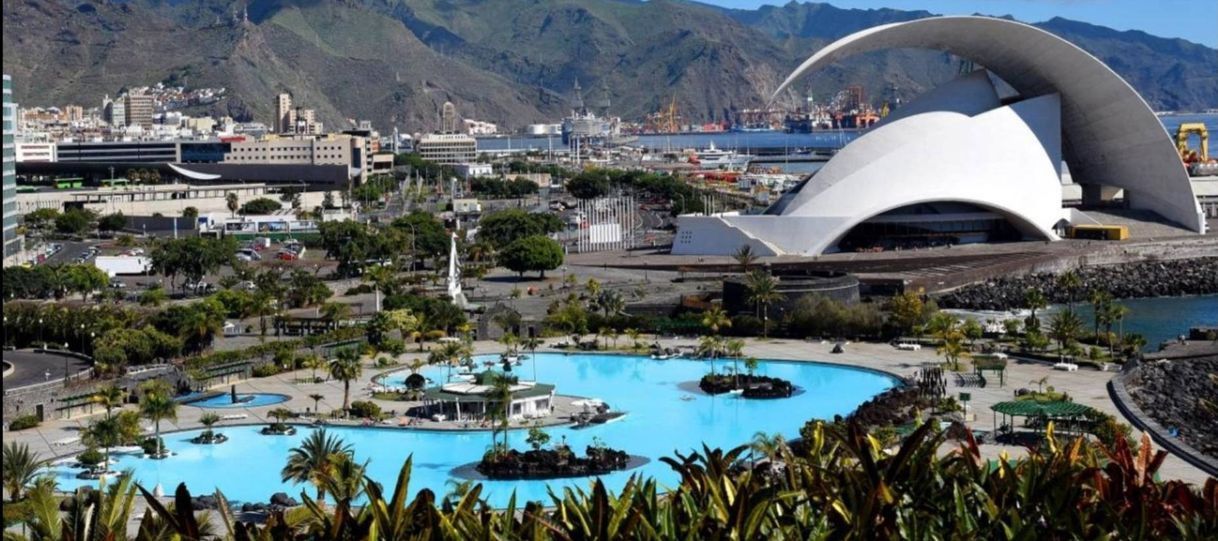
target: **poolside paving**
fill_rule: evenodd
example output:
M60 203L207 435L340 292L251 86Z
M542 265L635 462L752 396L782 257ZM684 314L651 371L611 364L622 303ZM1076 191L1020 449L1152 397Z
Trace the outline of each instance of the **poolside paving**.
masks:
M962 387L949 376L947 391L950 397L964 391L972 394L969 411L975 415L968 424L975 429L990 431L995 429L990 409L993 404L1012 399L1014 390L1020 388L1035 388L1036 382L1048 376L1046 384L1069 394L1073 400L1124 419L1108 395L1106 384L1114 374L1085 369L1074 372L1055 371L1047 364L1012 360L1008 364L1004 385L991 384L984 388L972 386ZM344 387L339 381L304 382L312 376L308 369L269 377L242 381L235 384L238 393L277 393L291 397L286 403L262 407L239 407L207 410L187 406L178 408L177 421L162 421L162 432L200 428L199 417L208 410L222 415L245 414L245 419L221 422L218 427L235 424L256 424L269 422L268 412L276 407L287 407L299 413L314 408L313 394L320 394L319 408L325 412L341 407ZM831 354L832 343L786 339L746 340L745 354L763 359L809 360L875 369L901 376L911 376L923 363L940 361L932 350L900 351L887 344L859 343L846 344L844 354ZM34 429L5 434L5 440L24 441L43 457L67 455L82 450L81 443L55 444L77 437L79 432L94 416L83 416L68 420L51 420ZM401 355L402 367L378 369L366 364L360 379L351 383L351 400L371 400L372 378L380 373L405 367L411 359L427 357L427 351ZM1170 454L1160 471L1161 478L1201 484L1207 477L1202 471ZM983 444L980 451L985 458L998 458L1003 450L1012 456L1020 456L1026 451L1020 446ZM466 429L465 425L451 422L424 421L417 426L428 429ZM568 400L561 400L550 422L562 422L572 411ZM503 346L492 342L477 342L474 349L477 354L502 352ZM398 416L408 405L401 402L374 400L386 411L393 410ZM696 338L660 340L662 346L696 345ZM229 385L221 385L214 390L228 391Z

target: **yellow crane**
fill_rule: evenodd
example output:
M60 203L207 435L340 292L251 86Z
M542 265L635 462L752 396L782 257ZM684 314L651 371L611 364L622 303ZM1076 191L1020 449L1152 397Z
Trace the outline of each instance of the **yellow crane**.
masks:
M1182 160L1187 163L1198 162L1209 162L1208 141L1208 131L1206 127L1203 123L1183 123L1179 125L1176 135L1176 145ZM1200 139L1198 151L1193 151L1189 146L1189 137L1196 134Z

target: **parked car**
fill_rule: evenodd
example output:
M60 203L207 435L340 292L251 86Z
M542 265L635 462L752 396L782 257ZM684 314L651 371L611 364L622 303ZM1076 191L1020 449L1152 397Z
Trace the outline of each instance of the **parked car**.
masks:
M276 259L284 261L293 261L299 259L299 257L297 254L290 251L285 250L277 253Z

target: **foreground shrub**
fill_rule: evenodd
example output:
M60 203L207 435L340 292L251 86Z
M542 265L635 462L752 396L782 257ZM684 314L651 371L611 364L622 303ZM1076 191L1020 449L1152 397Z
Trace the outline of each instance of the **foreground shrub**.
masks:
M9 424L9 431L18 431L36 427L40 425L40 422L37 416L32 414L30 415L25 415L14 418Z

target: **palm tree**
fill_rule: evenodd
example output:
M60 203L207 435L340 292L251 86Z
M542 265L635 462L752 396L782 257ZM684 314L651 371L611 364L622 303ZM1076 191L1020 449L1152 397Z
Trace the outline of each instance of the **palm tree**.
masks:
M336 329L339 322L349 318L352 311L350 304L339 302L326 302L321 306L319 310L328 327L332 329Z
M319 415L319 402L325 397L320 394L315 393L308 396L314 401L314 407L313 409L314 413Z
M1083 328L1083 322L1072 309L1067 309L1056 313L1050 323L1050 336L1058 342L1060 359L1064 353L1067 345L1073 342L1079 335Z
M1106 323L1110 323L1112 315L1112 295L1105 291L1099 289L1095 289L1090 292L1088 301L1092 304L1093 312L1093 336L1098 340L1100 327Z
M741 266L741 272L746 274L749 270L749 267L758 260L758 256L750 245L746 244L740 247L732 256Z
M762 271L754 271L748 275L747 285L751 302L762 308L763 332L763 337L768 337L768 309L769 305L782 299L782 295L778 290L776 280L769 274Z
M235 192L231 192L225 195L226 206L230 211L235 218L236 211L239 209L239 198Z
M114 418L103 418L94 421L87 426L83 434L83 439L86 444L102 448L104 453L103 471L108 471L110 462L110 448L119 445L123 439L122 428L118 420Z
M1043 292L1036 288L1029 288L1025 291L1024 298L1024 304L1029 308L1031 312L1025 327L1031 330L1039 329L1039 321L1036 315L1037 311L1048 306L1048 302Z
M722 348L722 341L718 336L712 335L707 335L700 338L699 345L697 349L699 354L710 359L711 369L711 374L715 374L715 368L714 359Z
M329 371L332 378L343 382L344 386L344 394L342 408L345 413L349 408L349 393L351 381L359 378L362 374L362 368L359 363L359 351L353 347L338 350L336 358L330 362Z
M340 456L345 455L348 459L354 455L352 447L336 436L330 434L323 428L313 432L301 442L300 446L290 449L288 460L281 472L281 478L283 482L291 481L295 483L311 483L316 487L318 500L323 500L326 492L326 477L332 474L336 460L341 460Z
M10 496L11 501L19 501L24 490L37 476L40 469L47 465L48 461L39 458L37 454L31 451L28 444L14 441L10 441L3 448L2 466L3 476L3 486Z
M736 382L736 388L739 388L739 379L738 360L743 356L744 340L736 338L725 341L724 348L727 355L733 359L733 371Z
M768 434L763 431L758 431L754 435L750 444L750 450L765 456L768 460L772 462L783 453L786 447L785 439L781 434L777 433L772 435Z
M106 411L107 418L111 417L112 410L121 407L125 400L127 392L118 386L108 385L99 389L95 393L93 399L104 407Z
M1058 277L1057 283L1058 287L1064 289L1067 293L1070 308L1073 312L1076 292L1081 285L1081 279L1078 273L1073 270L1067 270Z
M367 464L360 464L355 461L353 454L347 453L337 453L332 456L329 467L322 479L323 486L336 502L350 502L358 498L364 491L366 485L365 476Z
M951 364L953 370L959 370L959 360L963 357L968 357L969 354L963 344L964 338L964 334L958 329L953 328L939 336L943 343L935 351L944 356L946 361Z
M702 325L716 335L722 330L731 326L731 320L720 305L714 305L703 313Z
M589 278L586 284L586 290L589 296L589 298L594 299L598 297L602 289L600 282L594 278Z
M208 412L200 416L199 422L207 428L201 436L206 440L212 440L215 436L215 435L211 428L221 420L220 416L212 412Z
M759 366L759 360L755 357L750 356L750 357L745 358L744 363L746 370L750 377L753 376L756 370Z
M164 453L160 436L160 421L165 420L177 421L176 415L178 403L169 395L168 386L158 379L145 385L140 403L140 410L143 416L154 422L154 435L157 445L155 458L162 458Z
M1123 321L1132 312L1128 306L1116 303L1112 303L1109 323L1109 327L1114 321L1119 325L1119 333L1118 342L1124 343ZM1111 340L1109 344L1110 356L1113 354L1113 344ZM1109 333L1112 331L1109 329Z
M508 443L511 401L512 395L510 380L502 375L494 378L491 388L490 394L497 399L500 408L496 415L500 422L499 426L493 435L492 447L495 447L495 438L501 431L503 435L503 444L501 448L505 453L508 449Z
M637 329L633 328L628 328L623 331L631 341L632 349L636 349L640 347L639 339L641 334Z

